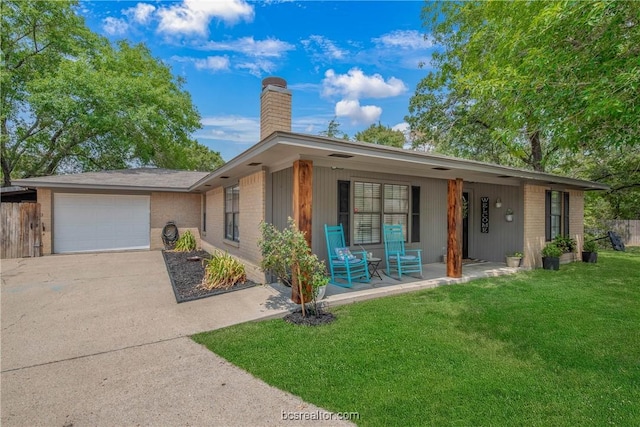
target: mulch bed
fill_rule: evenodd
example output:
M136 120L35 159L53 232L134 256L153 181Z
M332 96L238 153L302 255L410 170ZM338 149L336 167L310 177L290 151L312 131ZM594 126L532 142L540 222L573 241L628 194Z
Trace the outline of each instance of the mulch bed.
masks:
M163 251L163 255L176 299L178 303L190 301L244 289L256 286L256 283L248 280L243 284L239 284L227 289L220 289L208 290L200 286L204 275L204 265L203 260L207 260L212 257L207 251L199 251L181 252Z
M320 310L317 314L312 312L311 313L307 313L307 317L303 317L300 309L289 314L284 317L284 321L297 325L316 326L324 325L333 322L336 318L334 314L326 311Z

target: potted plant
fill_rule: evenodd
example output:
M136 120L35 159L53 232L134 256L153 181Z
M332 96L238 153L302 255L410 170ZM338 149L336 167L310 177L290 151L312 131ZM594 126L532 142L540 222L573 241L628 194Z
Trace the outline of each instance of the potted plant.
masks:
M582 261L588 263L597 263L598 248L596 242L592 240L584 242L582 253Z
M542 254L543 268L549 270L559 270L560 258L562 251L554 242L549 242L542 250Z
M512 222L513 220L513 211L511 208L507 208L505 212L505 218L507 222Z
M514 252L514 253L506 255L506 263L508 267L515 268L519 267L522 259L524 255L520 252Z
M320 260L311 251L303 233L297 227L294 221L289 217L287 229L279 230L273 225L264 223L261 224L262 237L259 243L263 258L261 264L262 270L274 272L280 278L289 271L291 272L291 283L292 293L291 298L294 303L301 304L302 316L306 318L307 312L305 304L313 301L314 314L319 315L316 302L323 286L328 285L329 279L326 275L326 268L324 262Z
M576 251L577 244L576 240L568 236L564 236L558 235L553 240L554 244L561 250L561 253L572 253Z

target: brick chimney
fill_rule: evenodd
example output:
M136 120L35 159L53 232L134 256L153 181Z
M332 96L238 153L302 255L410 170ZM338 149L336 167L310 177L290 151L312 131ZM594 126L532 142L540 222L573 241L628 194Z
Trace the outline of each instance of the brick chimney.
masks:
M287 88L287 84L284 79L277 77L266 77L262 82L260 121L260 140L263 140L275 131L291 131L291 92Z

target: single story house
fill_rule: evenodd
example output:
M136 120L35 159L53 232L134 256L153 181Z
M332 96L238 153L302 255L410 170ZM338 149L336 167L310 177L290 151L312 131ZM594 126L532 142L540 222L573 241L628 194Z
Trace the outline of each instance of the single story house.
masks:
M363 249L383 258L382 223L402 224L408 247L422 250L424 263L438 262L447 253L447 273L454 277L461 275L463 257L502 262L507 253L520 252L524 253L523 266L531 268L541 266L541 248L556 235L567 235L577 240L579 251L583 241L584 191L608 189L603 184L561 176L361 142L354 142L291 132L291 94L282 78L263 79L261 98L261 141L211 173L142 169L88 173L16 180L17 185L37 188L42 214L44 253L162 248L161 231L167 221L175 221L180 230L193 229L204 249L226 251L244 261L251 280L265 282L264 273L260 271L259 225L263 220L283 228L291 216L307 235L313 251L322 259L327 258L323 224L344 224L346 243L356 250Z

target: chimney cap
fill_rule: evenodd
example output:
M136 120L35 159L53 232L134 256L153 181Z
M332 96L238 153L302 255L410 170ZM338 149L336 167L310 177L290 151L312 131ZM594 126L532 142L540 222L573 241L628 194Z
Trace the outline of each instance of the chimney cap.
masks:
M278 77L268 77L262 80L262 89L264 90L267 86L271 85L287 89L287 83L285 79Z

